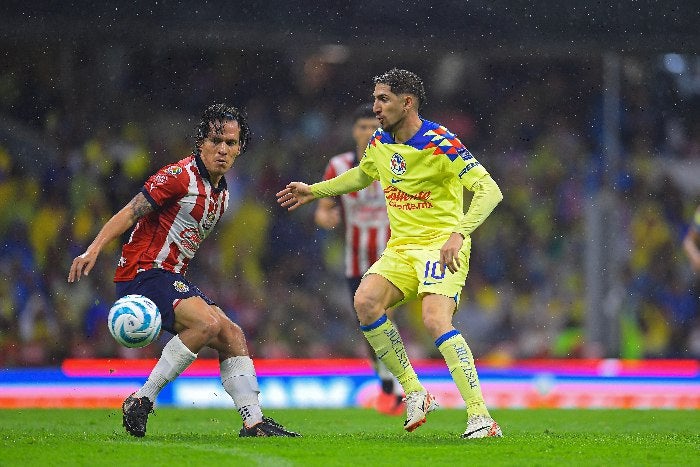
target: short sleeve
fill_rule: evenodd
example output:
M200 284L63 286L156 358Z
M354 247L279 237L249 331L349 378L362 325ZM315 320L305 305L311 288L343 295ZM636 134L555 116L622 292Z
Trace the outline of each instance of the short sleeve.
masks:
M189 174L180 165L171 165L164 167L147 179L143 187L142 191L152 205L157 210L172 202L182 198L187 192L189 184Z
M379 173L376 166L374 159L370 152L370 148L368 148L365 153L365 155L361 160L359 166L362 171L370 177L376 180L380 179L379 178Z

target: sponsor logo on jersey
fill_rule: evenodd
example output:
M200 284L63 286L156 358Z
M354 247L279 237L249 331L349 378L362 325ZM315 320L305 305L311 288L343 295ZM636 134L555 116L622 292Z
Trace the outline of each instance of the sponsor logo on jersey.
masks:
M474 157L470 152L469 150L464 147L458 147L457 152L463 160L468 161L466 160L474 159Z
M181 245L185 248L195 253L203 239L196 228L189 228L184 230L180 233Z
M180 281L175 281L174 280L173 285L177 292L184 293L189 291L189 287L184 282Z
M386 202L388 206L404 210L414 210L419 209L432 208L433 206L429 200L431 196L431 191L422 191L414 195L413 194L409 194L389 184L384 190Z
M405 159L398 153L394 153L391 158L390 164L392 172L397 175L402 175L406 173L407 167Z
M178 166L170 166L165 169L165 172L170 175L176 176L182 173L182 168Z
M167 175L161 173L157 173L153 178L153 180L150 184L150 190L152 190L158 186L166 183L168 178Z
M473 168L480 165L480 163L476 161L475 161L466 165L458 175L460 179L461 178L469 171Z

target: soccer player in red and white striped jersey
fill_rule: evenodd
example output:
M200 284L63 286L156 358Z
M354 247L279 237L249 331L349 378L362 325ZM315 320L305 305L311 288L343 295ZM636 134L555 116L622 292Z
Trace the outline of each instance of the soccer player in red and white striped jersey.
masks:
M320 198L315 213L315 220L318 226L327 229L333 229L343 222L345 229L345 274L353 297L365 272L382 254L390 237L390 231L384 192L379 181L375 181L367 187L359 191L346 194L333 198ZM379 124L370 103L358 107L353 114L352 136L356 144L355 150L339 154L331 158L326 168L323 179L329 180L358 165L371 138ZM394 415L402 415L404 411L402 387L395 378L377 358L372 348L368 346L373 365L382 383L382 389L377 398L375 406L379 412Z
M148 179L139 193L105 224L85 252L74 259L68 277L71 283L89 274L104 246L119 237L136 223L128 241L123 247L115 276L117 298L132 294L143 295L154 301L161 313L162 328L175 336L165 345L161 356L143 387L128 397L123 404L123 425L130 434L137 437L145 437L147 420L159 392L186 369L196 358L199 351L206 345L219 353L221 378L224 388L233 400L244 422L239 436L299 436L263 415L259 403L259 389L254 367L248 351L244 334L240 327L231 321L218 306L184 276L189 262L227 208L229 196L225 174L246 147L250 133L245 116L237 108L215 103L207 108L198 127L193 153L178 162L165 166Z

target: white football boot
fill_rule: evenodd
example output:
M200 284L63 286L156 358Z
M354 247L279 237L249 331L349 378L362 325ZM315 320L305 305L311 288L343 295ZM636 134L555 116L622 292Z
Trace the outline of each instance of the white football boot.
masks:
M490 437L503 437L502 432L500 427L497 422L488 416L482 415L473 415L468 418L467 428L461 437L463 438L470 439Z
M430 412L438 408L439 406L433 395L424 390L419 392L412 392L408 394L404 400L406 404L406 409L407 417L403 428L410 433L426 422L426 415Z

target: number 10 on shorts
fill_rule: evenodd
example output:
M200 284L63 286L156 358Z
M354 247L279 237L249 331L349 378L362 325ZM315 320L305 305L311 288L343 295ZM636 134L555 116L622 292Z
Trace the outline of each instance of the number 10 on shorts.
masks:
M440 273L440 261L431 262L433 261L427 261L425 265L424 279L433 278L431 279L440 280L444 278L446 270Z

